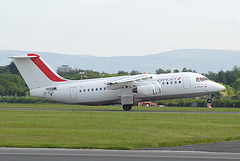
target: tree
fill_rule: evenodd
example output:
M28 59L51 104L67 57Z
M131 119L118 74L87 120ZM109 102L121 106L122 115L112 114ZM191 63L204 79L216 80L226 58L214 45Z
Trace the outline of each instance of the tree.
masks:
M176 69L172 72L174 73L178 73L181 72L177 69Z
M211 80L214 80L215 82L217 74L213 72L209 71L208 74L204 74L205 76Z
M222 82L224 84L228 84L226 77L226 76L225 72L222 71L218 72L218 73L216 77L216 80L214 81L218 82Z
M171 73L171 70L169 69L165 70L160 68L156 70L156 74L169 73Z
M235 95L237 99L238 98L239 100L240 96L240 78L238 78L232 85L235 91Z
M4 66L0 66L0 74L3 73L5 73L6 67Z
M15 62L11 62L10 64L5 67L10 71L11 74L18 74L19 75L20 74L17 68L14 63Z
M135 70L133 70L128 74L133 75L142 74L142 73Z
M188 71L186 67L185 66L182 70L182 72L188 72Z
M234 93L234 87L233 89L230 85L226 85L222 83L218 83L224 86L225 88L225 89L217 94L214 95L218 98L224 99L222 98L229 98L230 99L235 96Z
M4 85L3 87L0 83L0 96L4 95L5 94L5 90Z
M128 75L130 73L123 71L118 71L117 75Z
M0 74L0 95L3 96L11 95L12 96L16 95L19 96L25 96L25 94L28 90L28 89L23 79L22 79L20 75L15 74L11 74L3 73L5 74Z
M197 72L195 70L187 69L185 66L182 70L182 72Z

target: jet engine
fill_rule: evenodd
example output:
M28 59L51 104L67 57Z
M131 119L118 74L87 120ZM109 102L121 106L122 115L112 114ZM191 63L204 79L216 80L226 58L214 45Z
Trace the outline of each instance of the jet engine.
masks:
M141 85L133 89L133 93L137 93L138 94L147 96L148 95L152 95L161 93L161 87L159 83L151 83L149 84Z

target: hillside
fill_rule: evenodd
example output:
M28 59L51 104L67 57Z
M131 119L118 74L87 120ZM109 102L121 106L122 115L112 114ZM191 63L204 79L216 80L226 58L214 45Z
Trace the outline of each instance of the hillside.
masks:
M141 72L148 72L155 73L155 70L159 68L172 70L177 69L181 70L184 67L195 70L200 73L207 73L208 71L217 72L221 70L231 70L235 65L240 66L240 51L222 50L195 49L183 49L181 50L177 50L142 56L129 56L107 57L99 57L84 55L70 55L54 53L46 52L33 52L40 55L41 55L48 64L55 70L60 66L64 64L67 64L72 67L76 68L94 70L101 72L115 73L121 70L126 71L137 70ZM0 66L8 65L11 60L6 57L26 54L29 52L22 51L4 50L0 50Z

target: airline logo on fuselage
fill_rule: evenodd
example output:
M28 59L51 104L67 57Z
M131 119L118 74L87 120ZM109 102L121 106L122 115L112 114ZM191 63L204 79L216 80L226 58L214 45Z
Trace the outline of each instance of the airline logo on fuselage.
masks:
M181 77L175 77L173 78L167 78L159 79L156 81L160 82L164 82L171 81L181 80Z

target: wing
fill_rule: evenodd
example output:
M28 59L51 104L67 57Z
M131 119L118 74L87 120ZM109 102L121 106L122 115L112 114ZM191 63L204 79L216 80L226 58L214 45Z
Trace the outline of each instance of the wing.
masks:
M105 83L110 86L108 87L111 89L117 89L124 85L130 84L132 82L140 81L146 79L153 77L152 76L148 74L142 74L140 75L128 76L123 78L117 79L110 82Z

